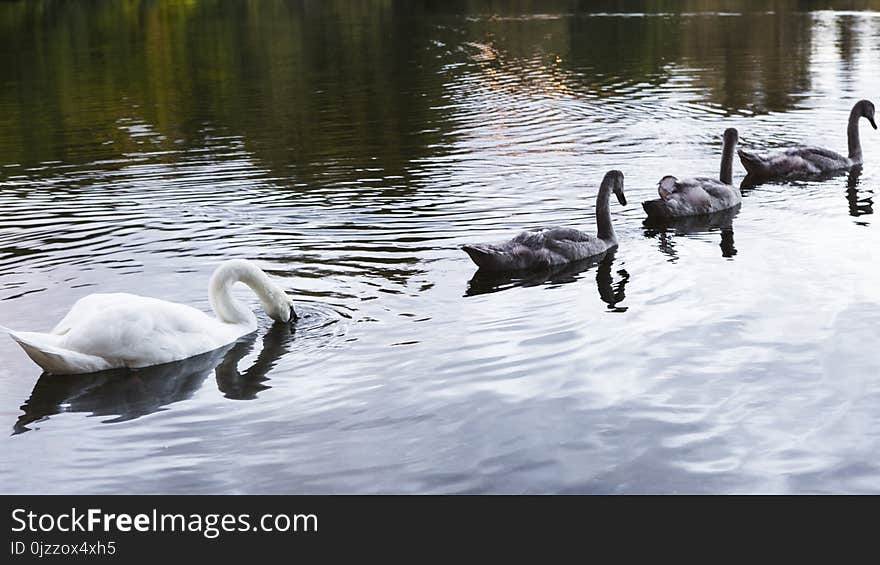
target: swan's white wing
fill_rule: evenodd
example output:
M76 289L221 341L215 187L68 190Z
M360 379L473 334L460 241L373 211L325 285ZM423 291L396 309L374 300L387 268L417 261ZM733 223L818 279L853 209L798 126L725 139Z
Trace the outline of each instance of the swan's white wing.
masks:
M103 358L115 366L142 367L182 359L218 348L233 341L248 331L247 328L225 324L192 307L156 299L128 294L96 294L79 301L52 333L60 335L60 347L83 354Z
M115 293L111 294L101 293L86 296L78 300L59 323L54 327L51 333L57 335L63 335L69 332L77 324L101 311L114 308L116 305L121 304L127 301L133 303L142 298L140 296L124 293Z

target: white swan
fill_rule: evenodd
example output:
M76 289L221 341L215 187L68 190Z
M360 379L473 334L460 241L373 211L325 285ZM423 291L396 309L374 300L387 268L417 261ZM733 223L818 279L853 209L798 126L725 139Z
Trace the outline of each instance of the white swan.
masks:
M287 323L296 319L292 301L265 273L249 261L237 259L224 262L215 271L210 281L209 297L216 319L190 306L124 293L94 294L81 298L50 333L21 332L2 327L44 371L56 374L80 374L116 368L140 368L180 360L222 347L257 329L257 319L254 313L231 295L231 288L237 281L246 284L257 294L264 310L274 320Z

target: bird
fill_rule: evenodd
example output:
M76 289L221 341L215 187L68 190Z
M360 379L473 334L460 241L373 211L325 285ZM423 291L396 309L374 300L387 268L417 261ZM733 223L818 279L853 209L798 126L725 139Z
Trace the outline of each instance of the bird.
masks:
M811 146L792 147L776 152L761 154L740 149L738 153L741 161L751 178L758 180L766 180L780 178L802 178L822 175L851 168L863 164L863 159L858 126L860 118L865 117L876 131L877 126L874 120L875 110L874 104L868 100L859 100L852 108L847 124L848 156L841 155L829 149Z
M680 179L670 175L663 176L658 185L659 199L643 202L643 207L649 218L657 219L687 217L714 213L734 207L741 204L742 198L740 190L732 185L732 167L733 155L738 139L738 131L729 127L723 134L723 147L719 179L700 177Z
M611 220L609 205L610 195L613 191L621 205L626 205L626 199L623 191L624 185L624 174L618 170L612 170L604 175L596 200L596 222L599 230L596 236L575 229L560 227L544 228L533 231L525 231L508 241L499 243L479 244L466 244L461 247L479 268L489 271L511 271L556 266L597 256L616 248L618 244Z
M293 323L297 318L292 299L255 264L245 259L232 259L221 263L214 272L209 282L209 299L216 318L188 305L126 293L101 293L89 295L78 300L60 322L48 333L17 331L1 326L24 350L30 358L46 372L52 374L81 374L120 368L135 369L177 361L220 348L257 329L257 318L253 311L232 296L231 289L236 282L244 283L257 295L265 312L276 322Z

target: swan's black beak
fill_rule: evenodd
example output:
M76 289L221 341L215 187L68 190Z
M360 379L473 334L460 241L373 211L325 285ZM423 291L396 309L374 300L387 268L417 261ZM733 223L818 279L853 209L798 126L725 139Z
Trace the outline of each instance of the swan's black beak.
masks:
M627 201L625 195L621 192L617 193L616 194L617 198L619 202L622 206L626 206L627 205Z
M296 322L298 318L298 317L295 310L293 305L289 305L289 319L288 323L292 324Z
M875 130L879 129L878 128L874 120L874 118L873 116L869 116L868 119L870 123Z

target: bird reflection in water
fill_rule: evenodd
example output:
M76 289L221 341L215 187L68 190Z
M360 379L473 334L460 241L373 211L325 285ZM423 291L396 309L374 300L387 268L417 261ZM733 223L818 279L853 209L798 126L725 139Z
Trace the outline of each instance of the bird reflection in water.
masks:
M841 169L815 174L792 174L775 180L752 176L747 174L741 182L740 188L745 198L752 190L765 183L777 183L782 181L795 184L806 183L825 182L844 175L859 168L859 175L861 166L855 166L850 169Z
M861 198L859 187L862 168L858 166L852 168L847 176L846 191L846 195L850 216L858 218L858 217L873 214L873 191L869 189L861 191L862 193ZM869 222L863 221L857 221L857 225L869 225Z
M136 370L123 369L78 375L41 375L27 400L21 408L23 412L13 427L13 435L29 431L33 423L43 421L54 415L70 412L89 413L94 416L112 416L103 423L111 423L132 420L163 409L170 404L191 398L203 385L205 380L213 373L219 390L227 399L250 400L269 387L267 374L288 350L295 330L288 324L273 324L263 336L261 351L252 365L242 372L237 368L240 361L252 351L257 339L257 332L252 333L225 347L180 361Z
M620 278L616 284L612 272L615 252L611 251L600 256L557 266L527 271L517 271L503 272L478 270L469 282L465 297L496 292L512 288L537 286L545 284L564 284L580 280L581 274L596 266L596 282L600 299L608 305L608 309L615 312L625 312L627 307L619 305L625 300L625 288L630 276L626 270L620 269L615 273Z
M836 171L827 174L810 176L805 179L788 179L792 180L805 180L825 182L846 174L846 197L848 204L849 215L856 218L873 214L873 190L869 189L859 190L862 166L857 165L848 170ZM743 180L741 186L745 196L748 191L756 187L761 181L756 180L747 175ZM869 222L863 220L854 222L858 225L869 225Z
M657 237L659 244L659 249L670 257L670 261L677 261L678 255L675 246L675 237L704 233L720 232L721 239L720 246L722 257L731 258L737 254L734 241L733 220L739 212L740 205L733 208L712 214L680 218L656 220L652 219L646 219L643 224L645 229L644 235L650 238Z

